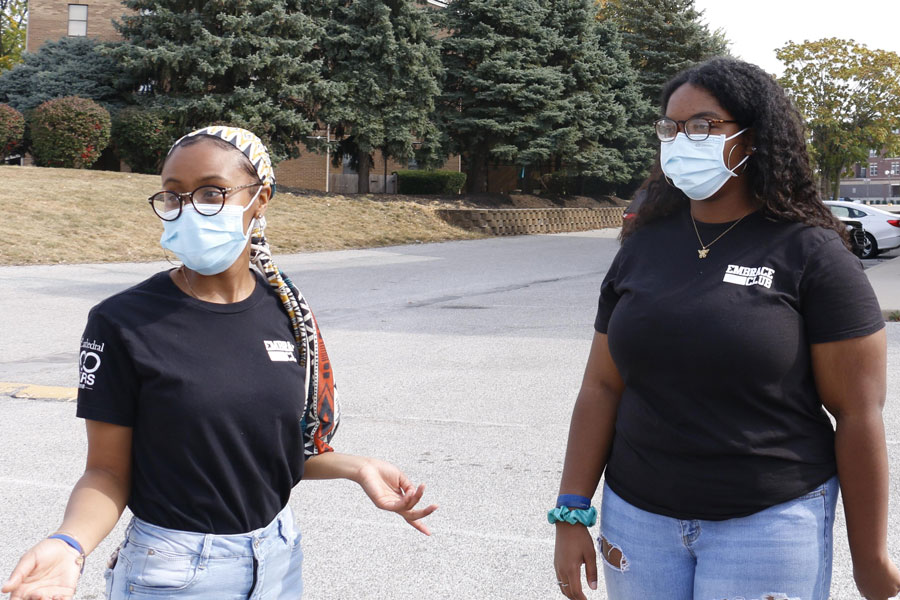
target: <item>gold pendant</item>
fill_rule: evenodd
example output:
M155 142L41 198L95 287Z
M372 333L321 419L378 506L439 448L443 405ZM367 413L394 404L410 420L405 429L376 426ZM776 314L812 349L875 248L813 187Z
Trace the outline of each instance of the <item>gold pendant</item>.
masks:
M709 252L709 248L700 248L702 249L698 249L698 254L700 259L702 259L706 258Z

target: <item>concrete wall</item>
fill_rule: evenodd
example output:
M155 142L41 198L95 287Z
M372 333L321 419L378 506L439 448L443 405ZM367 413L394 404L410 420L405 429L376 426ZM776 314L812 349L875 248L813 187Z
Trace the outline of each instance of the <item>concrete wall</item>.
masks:
M864 203L900 203L900 176L892 181L887 180L881 181L872 180L866 181L861 179L857 180L842 180L840 186L840 196L844 198L849 198L853 200L858 200Z
M478 231L493 235L516 235L581 231L621 226L624 207L609 207L596 209L580 208L505 209L440 209L436 213L449 223L466 229Z

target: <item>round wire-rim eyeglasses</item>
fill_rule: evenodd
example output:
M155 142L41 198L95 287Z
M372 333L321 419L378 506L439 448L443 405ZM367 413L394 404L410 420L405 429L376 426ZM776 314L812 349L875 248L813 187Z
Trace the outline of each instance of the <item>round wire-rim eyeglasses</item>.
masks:
M186 198L190 201L195 210L202 216L213 216L221 212L225 204L228 193L254 186L266 185L260 181L228 188L211 185L200 186L191 192L180 193L169 191L161 191L147 198L155 214L164 221L174 221L180 217ZM171 212L177 209L173 217Z
M729 123L738 123L734 120L712 119L701 117L695 117L685 120L674 120L667 117L663 117L654 122L656 134L660 141L665 142L671 142L675 140L679 129L680 124L686 136L693 141L704 141L709 137L711 128L714 124Z

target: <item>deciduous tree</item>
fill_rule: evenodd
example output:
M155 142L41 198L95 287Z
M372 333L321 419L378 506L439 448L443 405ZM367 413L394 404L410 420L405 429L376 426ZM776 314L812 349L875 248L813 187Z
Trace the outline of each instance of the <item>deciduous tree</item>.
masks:
M0 0L0 73L9 69L21 61L22 54L25 48L27 15L27 0Z
M790 42L776 51L776 56L786 65L780 83L789 93L806 120L809 133L811 155L819 171L823 185L832 198L838 197L840 179L854 163L866 161L870 150L900 152L900 94L900 55L890 51L872 50L852 40L829 38L816 41Z

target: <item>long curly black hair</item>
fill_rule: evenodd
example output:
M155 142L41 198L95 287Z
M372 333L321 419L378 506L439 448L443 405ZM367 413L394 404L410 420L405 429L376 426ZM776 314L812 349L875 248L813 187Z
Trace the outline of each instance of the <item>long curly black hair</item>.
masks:
M745 176L749 178L750 188L767 218L782 221L798 222L836 230L849 246L845 228L820 199L808 158L804 125L798 112L774 78L755 65L731 58L716 58L680 72L665 85L661 97L661 106L664 113L670 98L677 88L688 83L706 90L716 98L720 105L732 114L741 128L749 127L753 129L756 150L747 164ZM643 225L672 214L692 201L686 195L667 181L661 169L658 154L656 162L642 188L644 197L635 218L622 229L622 241Z

